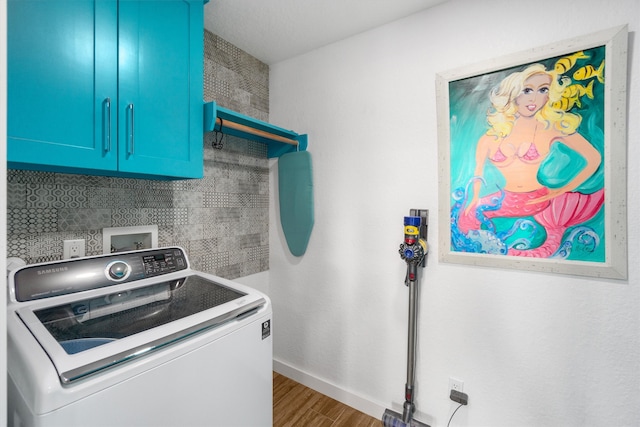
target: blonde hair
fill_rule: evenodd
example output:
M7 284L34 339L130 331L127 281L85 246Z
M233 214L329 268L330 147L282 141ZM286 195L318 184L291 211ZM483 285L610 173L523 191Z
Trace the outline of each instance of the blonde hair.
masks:
M543 64L533 64L522 71L512 73L502 80L500 84L492 90L489 96L493 107L487 113L487 121L490 127L486 134L502 138L510 134L516 120L517 106L515 102L516 97L522 93L526 80L535 75L542 74L549 75L551 79L548 102L535 114L536 119L544 124L547 129L551 127L566 135L574 133L577 129L581 122L581 116L552 107L555 102L561 99L563 91L570 82L569 78L565 77L559 78L555 71L548 71Z

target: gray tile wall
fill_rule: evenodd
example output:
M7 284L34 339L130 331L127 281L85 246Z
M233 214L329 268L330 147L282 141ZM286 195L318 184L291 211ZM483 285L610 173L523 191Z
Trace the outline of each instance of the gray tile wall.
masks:
M269 69L267 64L263 63L222 39L205 30L204 96L206 100L215 100L219 105L263 121L268 121L269 105Z
M220 151L204 143L204 178L200 180L158 181L13 170L7 172L7 252L9 257L20 257L30 264L61 259L64 239L86 239L86 255L102 254L102 228L157 224L159 246L179 245L185 248L195 269L212 273L231 279L268 270L268 225L269 203L268 162L265 145L228 136L223 139L224 147ZM205 65L204 88L205 101L215 100L219 105L268 122L268 66L205 30Z

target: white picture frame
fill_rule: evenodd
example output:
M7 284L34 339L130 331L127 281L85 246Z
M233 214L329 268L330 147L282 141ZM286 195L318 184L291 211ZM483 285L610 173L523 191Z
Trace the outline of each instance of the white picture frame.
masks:
M588 35L493 59L478 64L436 74L438 124L439 202L439 262L617 279L627 279L626 145L627 95L627 26L620 26ZM482 200L472 203L474 190L492 180L477 176L478 158L484 155L477 140L489 129L485 114L491 107L489 91L512 73L526 69L530 64L548 64L545 69L557 71L557 80L581 86L583 93L577 99L582 109L577 112L583 119L576 132L583 132L581 128L599 120L602 136L600 143L601 161L597 171L590 177L594 183L597 172L603 196L598 214L597 227L591 227L592 249L581 249L573 242L561 242L570 246L568 257L565 246L548 256L527 256L535 249L529 240L524 251L515 249L519 245L502 238L508 232L498 232L494 223L501 221L514 227L519 209L512 209L508 219L500 217L509 196L498 184L496 192L502 199L494 205L482 204ZM541 225L534 219L541 216L524 215L523 209L521 218L549 240L555 231L565 224L558 220L551 225ZM595 223L595 218L591 224L586 221L567 227L567 232L581 227L586 229ZM500 169L492 164L484 167L483 172L493 167L493 173L507 185L505 176L500 177ZM593 66L593 71L602 73L591 78L578 69ZM584 90L589 84L599 92L592 98ZM468 117L461 114L473 108L478 110ZM593 199L587 191L578 189L567 193L584 193ZM493 246L487 242L499 235L499 241ZM584 116L596 117L586 124ZM595 64L597 55L604 61ZM487 218L490 209L495 217ZM514 155L525 155L514 149ZM503 160L490 158L491 163ZM470 182L480 182L477 187Z

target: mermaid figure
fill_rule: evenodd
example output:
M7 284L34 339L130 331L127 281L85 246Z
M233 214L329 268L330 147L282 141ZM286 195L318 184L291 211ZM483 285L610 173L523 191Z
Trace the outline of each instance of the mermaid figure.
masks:
M602 161L599 151L577 131L581 121L581 116L554 107L561 98L563 92L570 81L565 77L558 76L555 70L547 70L543 64L532 64L522 71L509 74L490 94L492 108L486 117L491 128L478 140L475 155L475 177L456 211L454 220L460 233L469 236L471 232L483 229L492 231L491 220L499 217L518 218L531 217L546 230L546 241L534 248L514 246L508 248L507 255L548 258L560 248L563 234L568 228L594 218L604 202L604 189L591 194L578 192L577 188L596 172ZM504 178L504 185L494 193L481 197L482 174L486 162L493 164ZM558 159L562 167L558 168Z

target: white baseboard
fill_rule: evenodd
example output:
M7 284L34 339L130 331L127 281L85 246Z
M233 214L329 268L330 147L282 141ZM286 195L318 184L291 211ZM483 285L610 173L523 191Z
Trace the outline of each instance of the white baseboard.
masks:
M385 407L368 399L343 389L322 379L307 373L280 361L273 359L273 370L301 384L353 408L377 419L381 419L385 409Z

